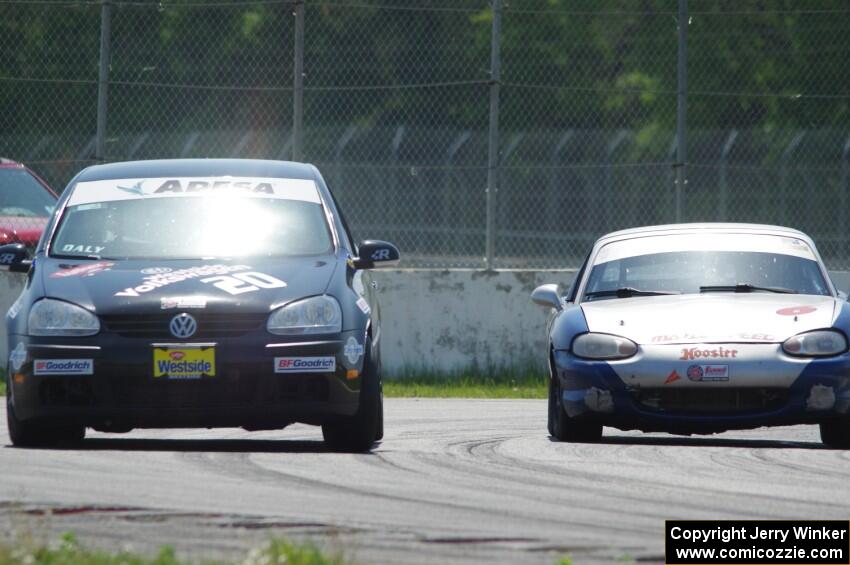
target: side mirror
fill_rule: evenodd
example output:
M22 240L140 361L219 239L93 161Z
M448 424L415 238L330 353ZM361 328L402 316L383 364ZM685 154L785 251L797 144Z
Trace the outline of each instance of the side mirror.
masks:
M13 272L25 273L28 272L33 262L29 258L29 253L25 245L20 243L0 245L0 268Z
M355 268L362 269L368 269L394 265L400 260L400 254L398 248L391 243L377 240L367 240L360 243L358 246L359 257L353 259Z
M550 307L559 310L563 309L562 303L558 291L558 285L554 284L545 284L540 286L539 286L532 292L531 297L536 304L546 307Z

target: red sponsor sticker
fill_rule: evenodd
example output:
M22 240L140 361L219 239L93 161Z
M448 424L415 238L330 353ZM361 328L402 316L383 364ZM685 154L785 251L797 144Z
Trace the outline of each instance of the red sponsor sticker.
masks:
M676 381L681 379L681 376L677 373L678 372L674 369L668 376L664 383L665 384L669 384Z
M50 275L51 278L60 278L76 276L92 276L101 271L108 270L115 264L111 262L99 262L85 265L79 265L69 268L60 270L55 272Z
M185 352L181 351L171 351L169 354L172 360L178 361L185 357Z
M814 312L818 309L811 306L796 306L794 307L789 307L780 309L776 311L777 314L785 316L791 316L802 315Z

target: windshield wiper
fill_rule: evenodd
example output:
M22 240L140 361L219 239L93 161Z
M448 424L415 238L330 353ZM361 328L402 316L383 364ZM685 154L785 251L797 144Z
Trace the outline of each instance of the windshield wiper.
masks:
M757 286L747 283L739 283L735 285L718 285L700 286L699 289L701 293L706 292L734 292L738 293L757 292L766 292L790 294L797 294L798 292L792 289L781 287L765 287Z
M651 290L643 290L631 287L622 287L617 289L605 290L584 293L586 298L605 297L609 297L626 298L636 296L652 296L669 295L682 294L678 292Z

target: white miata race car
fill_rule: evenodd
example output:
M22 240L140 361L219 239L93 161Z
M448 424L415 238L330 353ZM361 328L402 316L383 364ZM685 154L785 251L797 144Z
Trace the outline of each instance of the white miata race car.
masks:
M690 224L639 228L608 234L597 241L565 297L553 283L537 287L532 296L536 303L553 308L548 325L550 380L548 423L551 436L564 441L593 441L601 438L603 426L685 434L715 433L731 429L806 423L819 424L823 443L835 447L850 448L850 357L847 337L850 332L850 303L835 288L811 239L799 231L779 227L736 224Z

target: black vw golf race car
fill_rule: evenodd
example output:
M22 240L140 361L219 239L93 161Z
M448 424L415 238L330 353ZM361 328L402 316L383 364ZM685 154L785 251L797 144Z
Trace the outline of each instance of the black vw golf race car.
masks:
M366 241L355 247L340 210L316 167L304 164L249 160L163 160L100 165L85 169L69 182L31 260L22 245L0 245L0 263L27 276L25 289L8 312L7 420L12 443L21 447L83 440L86 427L109 432L125 432L137 427L243 427L249 430L278 429L295 422L321 425L326 443L334 450L366 451L383 435L379 313L369 269L398 261L398 249L385 241Z

